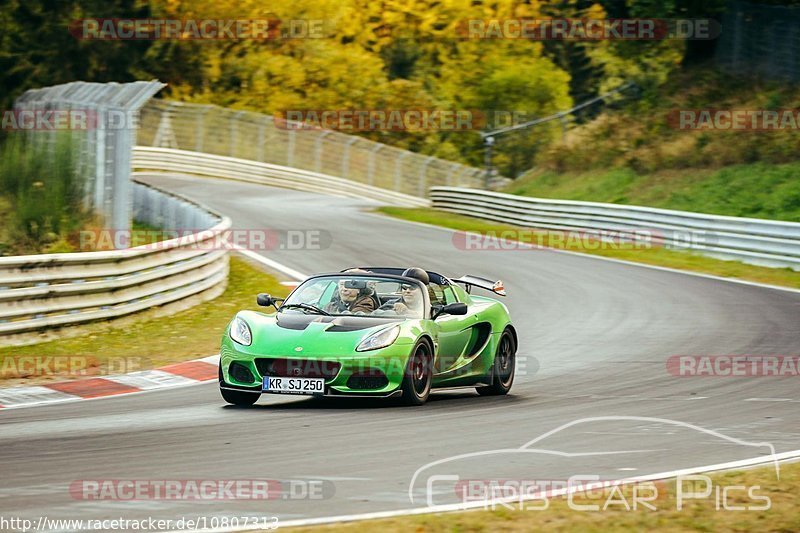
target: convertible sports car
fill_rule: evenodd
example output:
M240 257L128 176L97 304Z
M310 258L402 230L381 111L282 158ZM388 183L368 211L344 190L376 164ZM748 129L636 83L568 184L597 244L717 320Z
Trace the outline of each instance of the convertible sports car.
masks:
M472 288L486 289L496 295L506 296L502 282L471 276L451 280L437 273L416 269L363 267L342 272L316 275L304 281L284 300L259 293L258 305L277 309L271 314L241 310L231 322L222 338L219 377L221 394L226 402L237 405L253 405L262 393L303 394L330 397L397 397L406 405L421 405L426 401L432 388L476 387L480 395L505 395L510 390L514 378L517 335L505 305L493 298L471 294Z

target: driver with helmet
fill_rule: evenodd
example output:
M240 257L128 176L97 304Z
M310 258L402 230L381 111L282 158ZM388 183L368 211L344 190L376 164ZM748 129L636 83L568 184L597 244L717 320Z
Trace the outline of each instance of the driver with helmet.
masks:
M423 305L423 296L417 285L407 284L401 284L401 298L393 305L392 310L401 315L412 314L417 310L421 309ZM413 267L405 270L402 275L411 278L421 281L424 285L428 286L430 281L429 276L425 270L417 267Z
M411 283L401 283L399 288L401 296L386 303L372 314L379 315L422 315L424 303L423 295L418 285ZM424 269L414 267L407 269L403 272L402 276L419 280L427 286L430 281L429 276Z

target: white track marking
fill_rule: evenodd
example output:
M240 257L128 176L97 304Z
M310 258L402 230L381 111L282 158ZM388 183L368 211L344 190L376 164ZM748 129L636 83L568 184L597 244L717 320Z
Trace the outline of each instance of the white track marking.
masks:
M302 281L310 277L300 272L278 262L258 254L251 250L248 250L238 246L233 247L237 252L262 264L270 268L278 271L298 281Z
M761 402L793 402L797 400L790 398L749 398L742 401Z

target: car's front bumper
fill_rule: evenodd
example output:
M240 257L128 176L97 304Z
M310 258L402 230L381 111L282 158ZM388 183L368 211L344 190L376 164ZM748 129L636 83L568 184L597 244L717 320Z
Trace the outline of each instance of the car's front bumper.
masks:
M249 351L249 347L240 346L227 338L222 341L220 361L223 381L222 386L236 390L261 393L263 380L266 375L279 375L266 372L264 360L287 360L293 362L292 368L297 370L286 377L326 377L325 395L338 397L353 396L361 397L370 396L382 397L393 396L399 392L413 344L394 344L382 349L346 355L297 356L282 354L260 354ZM324 376L306 370L324 368L331 368L338 365L332 376ZM242 372L241 367L247 368L248 373Z

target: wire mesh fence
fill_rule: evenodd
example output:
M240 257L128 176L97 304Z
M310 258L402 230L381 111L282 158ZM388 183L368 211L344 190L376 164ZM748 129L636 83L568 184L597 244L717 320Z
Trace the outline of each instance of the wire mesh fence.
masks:
M138 141L140 145L195 151L302 169L322 174L346 178L360 183L425 198L431 186L483 187L485 175L482 169L415 153L339 132L319 129L295 129L282 127L272 116L212 106L153 100L142 109Z
M719 65L732 72L748 75L754 74L767 78L800 81L800 7L757 5L744 2L732 2L722 21L722 31L716 52L716 60Z
M491 160L492 150L505 156L507 166L513 170L509 173L515 179L531 171L535 161L536 154L541 150L559 143L566 143L568 132L582 125L602 111L611 109L620 103L639 97L639 88L634 82L626 82L615 88L582 102L568 109L543 117L524 118L491 130L479 132L483 140L488 167ZM534 143L529 142L530 137L535 139ZM493 167L490 172L496 172Z
M33 143L44 143L54 148L57 135L63 132L70 136L73 149L77 157L76 172L82 176L85 184L85 207L99 215L107 227L118 229L130 229L132 213L131 168L131 152L135 144L138 113L142 105L166 85L156 81L140 81L126 84L77 82L27 91L16 100L14 110L19 122L19 129L28 132Z

